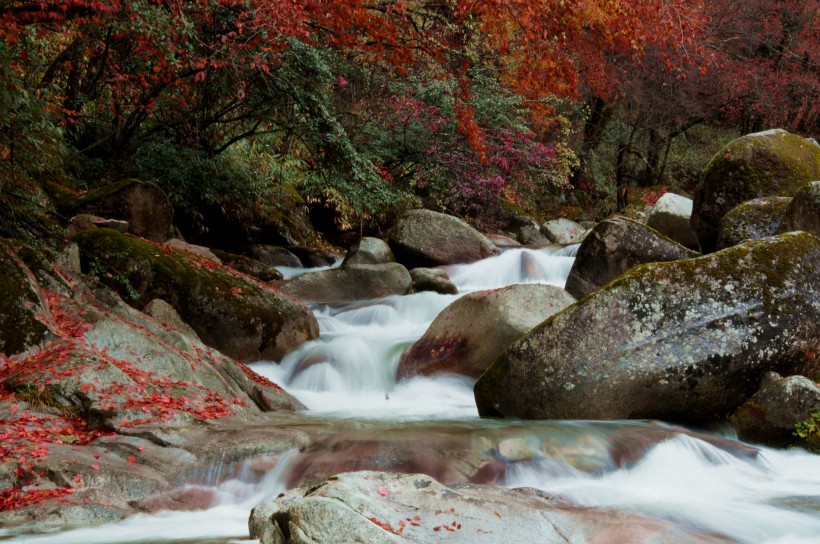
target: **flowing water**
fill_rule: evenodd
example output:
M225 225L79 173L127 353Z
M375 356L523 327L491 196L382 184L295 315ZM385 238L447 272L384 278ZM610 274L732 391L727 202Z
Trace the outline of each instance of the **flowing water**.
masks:
M288 452L261 480L241 471L238 477L215 485L219 506L199 512L173 512L135 516L116 524L55 534L12 537L9 542L53 544L136 543L220 544L246 542L249 510L263 499L272 498L286 488L322 478L342 470L370 469L425 472L445 482L470 478L516 487L536 487L577 504L646 514L726 536L743 543L796 544L820 543L820 457L800 450L783 451L748 446L734 440L730 430L697 432L657 422L525 421L489 421L478 419L470 380L462 377L418 377L396 384L395 373L401 353L422 335L437 314L464 293L519 283L547 283L563 287L578 246L540 250L514 249L477 263L448 267L447 271L459 289L459 296L427 293L313 308L321 327L321 339L306 344L280 362L264 362L253 365L255 371L279 383L308 407L307 418L334 431L302 452ZM479 467L486 461L491 470L470 471L468 460ZM290 276L305 272L289 269Z

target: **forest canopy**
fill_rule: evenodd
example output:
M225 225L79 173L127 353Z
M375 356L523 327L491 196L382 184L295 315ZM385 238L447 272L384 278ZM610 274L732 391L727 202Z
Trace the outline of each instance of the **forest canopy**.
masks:
M227 214L263 213L291 192L334 211L338 225L376 225L391 212L420 204L468 216L504 200L528 210L550 203L576 202L594 212L612 206L617 185L690 185L715 144L738 133L779 126L808 136L817 135L820 95L818 0L253 0L11 0L0 3L0 184L3 201L13 207L36 197L36 188L55 184L81 190L130 176L157 182L194 225L203 206L215 206Z

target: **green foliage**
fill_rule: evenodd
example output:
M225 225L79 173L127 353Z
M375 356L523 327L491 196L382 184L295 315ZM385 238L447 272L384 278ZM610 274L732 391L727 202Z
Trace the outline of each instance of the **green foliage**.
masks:
M796 423L794 434L798 437L811 442L820 443L820 412L814 412L809 419Z
M124 270L118 268L114 263L124 261L125 254L118 252L110 252L102 255L95 255L88 261L87 268L87 275L95 278L102 283L110 285L113 283L124 296L131 301L134 302L139 301L140 295L134 287L129 277L136 269L130 266Z

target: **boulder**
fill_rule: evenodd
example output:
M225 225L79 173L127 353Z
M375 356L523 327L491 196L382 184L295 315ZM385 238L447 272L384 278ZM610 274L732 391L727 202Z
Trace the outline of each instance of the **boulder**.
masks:
M541 228L534 220L531 223L521 226L516 235L516 240L524 245L531 246L547 245L551 243L549 239L541 232Z
M433 211L420 209L408 212L401 218L391 232L388 241L398 261L409 268L436 266L463 263L469 263L498 254L498 250L482 235L463 221L455 217Z
M613 217L597 224L581 244L566 283L566 290L573 296L579 299L595 291L636 265L654 262L661 262L696 257L698 254L665 237L653 229L635 221L621 217Z
M347 254L341 266L349 264L382 264L394 262L396 260L388 244L384 241L380 239L371 237L363 237L353 244Z
M407 351L402 355L397 372L399 378L446 373L461 374L477 378L500 355L503 350L522 335L554 314L576 301L562 289L551 285L519 284L499 289L470 293L452 303L439 314L422 337Z
M672 193L666 193L659 199L647 218L647 225L676 242L686 247L697 249L698 245L697 238L690 225L690 218L692 213L693 201L683 196Z
M784 213L792 199L788 197L768 197L746 201L735 207L720 219L719 224L716 246L718 250L737 245L749 240L757 240L777 234Z
M284 279L282 273L273 267L260 261L240 255L230 253L216 249L212 249L213 253L219 258L222 263L244 274L251 276L264 282L267 282Z
M570 244L580 242L586 230L574 221L567 219L561 218L545 222L540 228L541 232L550 242L558 244Z
M0 355L10 356L23 351L51 337L46 316L47 300L37 284L35 277L7 242L0 240L0 288L0 300Z
M813 181L800 189L795 195L790 204L784 213L778 232L786 232L800 230L820 236L820 181Z
M270 267L280 267L301 268L302 264L298 257L283 247L258 244L251 246L251 253L254 259Z
M409 271L413 284L413 288L414 292L431 291L443 294L458 294L458 287L452 283L446 271L436 268L415 268Z
M639 515L608 510L573 506L545 493L531 488L511 489L482 485L445 486L425 474L394 474L364 471L339 474L314 487L290 490L271 502L262 503L252 510L249 522L250 536L265 544L335 542L398 543L425 543L442 541L463 543L556 542L594 542L713 543L730 541L719 536L702 534L671 522Z
M140 309L158 297L173 306L185 322L191 326L205 343L236 359L280 359L289 351L306 341L318 337L318 325L315 318L305 305L271 286L254 280L231 269L187 252L179 251L105 229L80 232L73 239L80 247L83 269L122 294L130 302Z
M304 301L318 303L339 303L378 298L390 295L402 295L407 293L412 285L412 280L406 268L398 263L388 263L379 265L354 264L339 268L307 273L277 284L282 291Z
M257 402L263 396L281 397L280 405L300 408L301 404L274 385L256 377L237 363L184 334L168 330L127 306L100 308L55 295L51 300L50 309L63 338L10 359L0 376L6 387L42 407L56 408L62 413L86 418L90 429L120 430L145 421L185 423L221 417L241 411L257 411L270 409L269 403Z
M128 232L147 239L163 242L169 239L172 230L173 210L165 193L156 185L134 179L127 179L116 183L90 190L80 197L65 204L62 208L72 214L81 213L126 221L128 225Z
M816 142L777 129L747 135L732 141L714 156L706 167L701 181L695 191L693 210L690 223L704 252L715 251L719 222L724 215L740 203L755 198L778 196L793 196L802 185L820 178L820 147Z
M764 386L732 414L729 421L735 428L740 439L782 448L795 441L795 427L797 423L810 419L813 413L820 411L820 389L815 382L803 376L789 376Z
M475 398L481 415L545 419L655 419L699 422L725 418L756 391L764 372L818 375L820 361L813 355L820 341L820 239L805 233L788 233L770 239L751 242L696 259L650 264L635 267L591 296L552 317L511 345L475 383Z

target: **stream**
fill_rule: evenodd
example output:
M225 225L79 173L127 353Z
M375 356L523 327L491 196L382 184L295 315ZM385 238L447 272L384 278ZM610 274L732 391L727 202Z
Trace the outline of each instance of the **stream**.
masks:
M248 542L247 516L256 504L302 482L345 470L373 469L425 472L447 483L472 473L488 458L496 459L496 472L483 477L510 487L535 487L576 504L639 513L673 521L694 529L713 531L746 544L799 544L820 542L820 457L798 449L781 451L738 443L730 428L686 429L655 421L549 421L481 420L477 413L470 379L456 376L418 377L397 383L395 376L400 355L418 339L441 310L465 293L520 283L547 283L563 287L578 246L539 249L512 249L474 264L446 267L460 295L425 293L313 308L321 329L321 339L303 345L280 362L255 362L252 370L280 384L309 408L304 417L328 430L327 437L302 452L289 451L261 478L241 469L235 478L215 484L219 505L203 511L135 515L119 523L52 534L17 536L0 541L33 544L101 544L134 543L220 544ZM290 277L306 270L285 270Z

